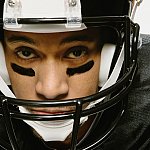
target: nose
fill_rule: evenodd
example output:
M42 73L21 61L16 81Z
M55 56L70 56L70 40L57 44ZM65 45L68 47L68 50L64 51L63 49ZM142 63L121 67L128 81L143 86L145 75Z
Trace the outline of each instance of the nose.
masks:
M37 95L39 95L47 99L55 99L59 97L62 97L68 94L69 89L69 85L68 85L66 72L64 68L61 66L64 66L60 63L50 62L52 63L47 63L42 65L38 68L37 79L35 90L36 90Z

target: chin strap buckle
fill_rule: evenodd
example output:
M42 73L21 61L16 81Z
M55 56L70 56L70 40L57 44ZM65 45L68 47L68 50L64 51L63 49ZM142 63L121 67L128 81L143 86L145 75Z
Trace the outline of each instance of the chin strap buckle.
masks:
M81 9L81 5L80 0L65 0L65 9L67 21L66 28L77 28L81 27L82 22Z
M4 11L3 15L4 13L3 20L5 29L6 28L20 28L21 26L19 23L18 25L17 18L21 17L21 13L22 7L20 0L5 0L4 7Z

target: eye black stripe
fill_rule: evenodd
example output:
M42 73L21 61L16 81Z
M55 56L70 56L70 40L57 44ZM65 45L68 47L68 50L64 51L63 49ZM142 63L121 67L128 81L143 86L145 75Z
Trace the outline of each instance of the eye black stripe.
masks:
M35 76L35 71L31 68L25 68L18 65L14 63L11 63L11 66L14 72L18 73L18 74L32 77Z
M67 72L66 70L67 75L72 76L75 74L84 73L90 70L94 65L94 61L92 61L94 60L90 61L87 63L81 66L74 68L67 68Z
M72 76L75 74L84 73L90 70L94 65L94 61L92 61L94 60L90 61L87 63L81 66L74 68L67 68L67 72L66 70L67 75ZM14 72L18 73L18 74L32 77L35 76L35 71L31 68L25 68L13 63L12 62L11 66Z

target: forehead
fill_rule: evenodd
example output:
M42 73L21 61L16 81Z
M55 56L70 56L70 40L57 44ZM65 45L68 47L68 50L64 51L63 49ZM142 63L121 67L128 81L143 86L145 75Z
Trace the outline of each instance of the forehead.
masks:
M23 32L13 31L9 31L5 30L4 33L5 40L9 40L11 42L14 40L19 40L20 37L20 41L22 39L27 40L25 39L29 37L37 40L40 39L45 39L45 41L48 37L48 39L52 38L50 39L60 40L64 39L68 37L68 41L70 37L70 41L71 40L75 39L74 40L82 38L82 40L87 40L94 39L98 37L99 37L99 29L97 28L88 28L83 30L77 31L64 32L48 33L35 33Z

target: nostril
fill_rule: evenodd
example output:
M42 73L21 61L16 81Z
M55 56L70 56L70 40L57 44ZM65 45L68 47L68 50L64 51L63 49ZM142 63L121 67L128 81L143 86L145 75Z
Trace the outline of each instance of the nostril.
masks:
M50 98L46 97L42 94L37 93L38 98L41 100L58 100L62 99L60 100L66 99L66 98L68 94L63 94L56 96L58 97L51 98L53 97Z

